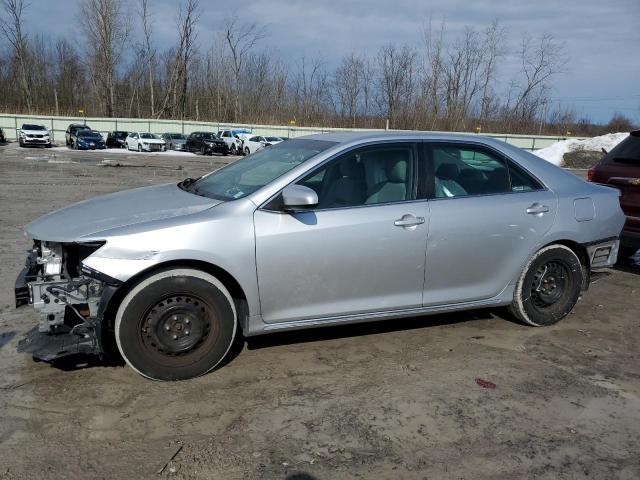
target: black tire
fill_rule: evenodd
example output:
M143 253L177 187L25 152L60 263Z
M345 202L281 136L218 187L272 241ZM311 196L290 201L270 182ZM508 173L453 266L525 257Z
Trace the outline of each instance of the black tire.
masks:
M128 365L140 374L150 379L168 381L190 379L204 374L215 368L224 358L232 345L237 325L235 308L230 295L221 282L207 273L192 269L169 269L154 274L140 281L124 298L117 312L115 324L115 336L119 351Z
M24 147L25 146L22 140L20 138L19 141L19 145L20 147Z
M548 326L557 323L569 314L576 304L580 296L583 277L582 265L577 255L569 248L563 245L555 244L544 247L533 256L525 267L516 285L513 301L508 310L519 320L531 326Z
M222 155L224 156L228 156L229 153L227 149L225 148L223 151Z
M245 156L250 155L251 152L250 151L249 147L245 147L244 152Z
M230 147L230 151L231 155L237 155L237 149L235 144L234 144Z
M142 153L141 152L143 151L142 148L141 144L139 142L138 144L138 152Z
M204 156L205 154L206 156L206 149L204 145L202 146L201 147L200 154Z

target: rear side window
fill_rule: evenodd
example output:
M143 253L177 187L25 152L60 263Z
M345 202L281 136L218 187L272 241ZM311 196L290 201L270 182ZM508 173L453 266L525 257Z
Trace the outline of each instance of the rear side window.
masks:
M622 141L607 154L604 160L605 163L616 163L623 164L640 165L640 137L636 134L632 134Z
M542 188L539 182L523 169L514 163L491 151L478 146L453 144L434 144L431 149L434 177L434 198L449 198L467 196L487 195L516 192L534 191Z

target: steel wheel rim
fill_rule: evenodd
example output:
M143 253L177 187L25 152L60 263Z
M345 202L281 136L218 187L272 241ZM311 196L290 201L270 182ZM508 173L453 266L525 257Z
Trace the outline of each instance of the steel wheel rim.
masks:
M186 356L195 352L208 340L216 336L213 311L209 305L200 298L189 294L178 294L165 297L147 310L140 323L139 332L141 343L146 350L153 355L163 357L167 359Z
M530 295L534 306L539 310L545 310L551 308L564 298L569 290L570 282L570 267L565 263L558 260L552 260L540 266L536 271L531 282Z

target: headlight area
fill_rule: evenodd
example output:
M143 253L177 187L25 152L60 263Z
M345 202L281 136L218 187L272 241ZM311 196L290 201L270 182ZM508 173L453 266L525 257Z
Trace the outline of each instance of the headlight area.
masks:
M102 246L106 242L78 243L56 243L36 240L28 255L23 269L16 280L15 291L16 307L29 303L40 313L40 321L18 345L18 352L33 353L34 358L45 361L50 361L65 356L79 353L99 355L103 354L101 329L102 319L106 305L121 282L91 269L82 266L82 261Z

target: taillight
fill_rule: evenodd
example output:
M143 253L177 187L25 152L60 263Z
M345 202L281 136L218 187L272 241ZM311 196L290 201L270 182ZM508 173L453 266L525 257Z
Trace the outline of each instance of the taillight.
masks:
M589 169L587 173L587 181L591 182L594 180L595 172L595 168L593 167Z

